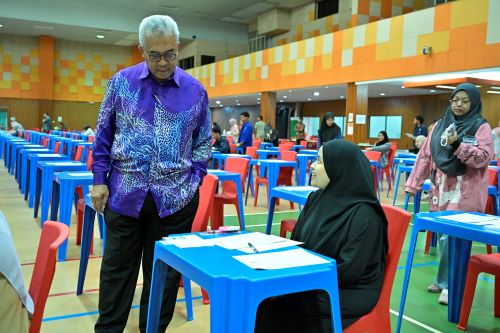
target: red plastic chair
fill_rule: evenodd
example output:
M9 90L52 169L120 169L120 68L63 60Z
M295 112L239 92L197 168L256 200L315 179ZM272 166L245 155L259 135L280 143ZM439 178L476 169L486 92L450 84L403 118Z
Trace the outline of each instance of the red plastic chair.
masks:
M377 161L379 164L380 160L381 152L373 151L364 151L365 156L366 156L369 161ZM375 166L371 166L371 168L374 178L374 188L376 192L378 188L377 179L377 171Z
M55 142L54 151L54 153L57 153L55 154L59 153L60 149L61 143L62 142L59 141Z
M222 192L215 195L213 207L211 214L211 226L213 230L216 230L223 225L223 206L226 204L233 204L236 208L239 222L241 228L241 223L240 208L238 202L238 196L236 184L232 182L222 182ZM245 181L245 175L248 174L249 164L249 160L245 158L231 157L226 159L224 170L239 173L242 188L244 187Z
M254 147L257 149L260 149L260 144L261 146L262 140L260 139L254 139L252 145Z
M56 255L58 247L69 237L69 227L62 223L51 221L46 221L43 225L32 277L30 282L29 293L33 300L35 308L30 324L29 333L39 333L45 306L53 279L56 266Z
M280 224L280 237L285 238L286 238L287 231L288 232L293 232L293 230L297 222L297 219L284 219L286 220L282 220Z
M389 152L388 155L388 162L385 168L381 169L381 177L380 181L382 182L385 174L387 182L388 182L388 188L387 195L388 195L392 187L392 166L393 162L396 152L396 146L393 147L392 144Z
M210 209L213 203L218 182L218 177L213 175L207 174L204 178L201 186L200 187L199 205L193 223L191 232L202 232L207 230L208 222L210 213ZM201 289L202 293L203 303L206 304L210 304L208 293L203 289Z
M461 330L466 330L470 313L475 291L478 275L482 272L495 275L494 304L494 317L500 317L500 254L480 254L471 256L469 262L466 281L462 303L459 322L457 328Z
M258 157L256 151L258 148L255 146L248 146L250 147L246 147L246 149L245 154L251 156L251 159L258 159Z
M230 152L231 154L235 154L236 152L236 144L229 142Z
M398 263L411 215L410 213L402 209L388 205L382 204L386 216L388 221L388 228L389 250L386 259L386 264L382 289L378 302L372 310L343 331L345 333L359 333L363 332L378 333L386 333L391 332L390 315L390 298Z

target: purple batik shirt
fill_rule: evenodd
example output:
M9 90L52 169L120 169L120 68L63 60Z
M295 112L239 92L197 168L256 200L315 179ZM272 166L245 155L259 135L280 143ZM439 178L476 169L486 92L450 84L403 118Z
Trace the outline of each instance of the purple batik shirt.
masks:
M186 206L194 196L206 172L211 148L211 119L206 90L199 82L179 68L176 68L173 75L163 83L157 83L149 72L147 65L143 62L120 71L112 77L107 87L99 113L95 134L93 149L94 162L92 166L94 177L94 185L107 184L110 193L107 205L112 211L124 215L138 218L148 191L152 193L160 217L171 215Z

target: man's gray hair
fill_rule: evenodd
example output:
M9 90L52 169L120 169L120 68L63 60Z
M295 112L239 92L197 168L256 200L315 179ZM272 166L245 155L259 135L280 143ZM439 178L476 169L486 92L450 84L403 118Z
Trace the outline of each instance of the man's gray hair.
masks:
M178 43L179 41L179 30L177 24L170 16L164 15L153 15L143 19L140 24L139 29L139 39L140 45L144 46L146 37L151 35L156 36L162 36L174 35Z

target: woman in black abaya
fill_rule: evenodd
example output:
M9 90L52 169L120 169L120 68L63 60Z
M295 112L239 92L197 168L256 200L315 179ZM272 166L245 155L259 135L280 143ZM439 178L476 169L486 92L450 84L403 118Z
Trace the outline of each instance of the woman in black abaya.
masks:
M334 259L337 263L342 325L345 328L370 311L377 303L382 287L386 255L388 250L387 221L373 188L373 178L369 162L356 145L344 140L334 140L326 143L319 149L317 162L312 165L313 170L311 184L321 188L310 195L292 234L292 239L303 242L303 247ZM332 332L332 327L329 296L325 291L315 290L270 298L264 301L258 308L255 332Z
M334 116L332 112L327 112L324 116L322 120L320 128L318 131L318 147L319 147L329 141L336 139L341 139L342 135L340 127L334 122Z

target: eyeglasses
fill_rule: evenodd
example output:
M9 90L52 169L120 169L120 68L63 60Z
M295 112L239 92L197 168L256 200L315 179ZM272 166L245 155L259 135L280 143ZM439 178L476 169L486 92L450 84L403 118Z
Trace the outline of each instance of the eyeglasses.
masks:
M149 60L155 62L160 62L163 57L167 62L171 62L175 60L177 56L177 53L175 52L169 52L161 53L155 52L146 53L148 54L148 56Z
M452 105L462 104L463 105L467 105L471 103L472 102L468 99L461 100L459 99L451 99L450 102Z

